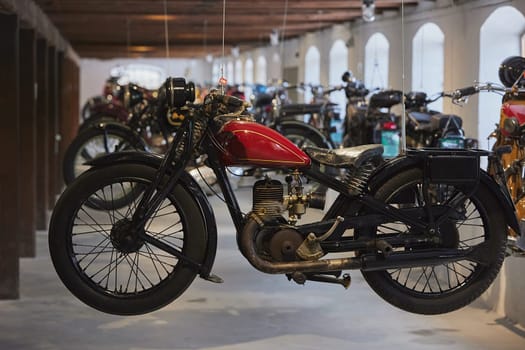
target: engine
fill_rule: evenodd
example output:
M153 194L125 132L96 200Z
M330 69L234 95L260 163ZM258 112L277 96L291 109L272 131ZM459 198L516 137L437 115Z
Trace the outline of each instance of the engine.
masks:
M302 183L300 177L300 173L296 172L285 177L287 184L287 195L284 195L284 186L280 181L267 178L256 182L253 187L253 204L252 213L269 228L261 230L257 236L256 245L261 255L277 261L288 261L297 260L296 251L306 238L290 226L295 224L306 211L309 206L316 208L322 208L324 205L324 196L318 193L312 193L304 194ZM284 211L288 211L288 220L283 217Z

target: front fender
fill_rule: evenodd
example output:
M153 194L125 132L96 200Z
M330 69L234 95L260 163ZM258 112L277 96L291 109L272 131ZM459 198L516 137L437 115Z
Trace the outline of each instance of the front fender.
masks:
M194 178L188 172L182 172L179 180L180 184L186 188L193 196L197 202L206 225L206 229L208 237L206 251L206 257L200 272L200 276L204 278L209 277L214 261L217 248L217 228L213 210L205 194ZM85 164L95 167L102 167L117 164L131 163L145 165L157 169L159 168L164 157L156 154L142 152L130 151L124 151L105 155L94 159Z
M417 167L423 168L423 159L421 158L406 156L401 156L382 163L374 172L369 180L369 189L373 190L392 177L400 172L410 168ZM484 185L488 187L498 200L504 212L507 223L515 232L520 232L519 225L516 215L514 205L505 188L501 188L485 170L480 169L480 182Z

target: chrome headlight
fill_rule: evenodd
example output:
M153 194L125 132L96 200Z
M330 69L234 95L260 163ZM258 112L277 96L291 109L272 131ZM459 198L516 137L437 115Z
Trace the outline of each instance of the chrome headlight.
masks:
M519 132L519 123L517 119L513 117L511 117L504 120L503 127L506 133L511 136L517 136Z

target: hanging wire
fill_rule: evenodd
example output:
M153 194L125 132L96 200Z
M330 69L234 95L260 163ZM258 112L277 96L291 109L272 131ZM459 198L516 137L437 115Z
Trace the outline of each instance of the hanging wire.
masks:
M222 28L222 53L221 72L221 76L219 80L220 90L221 94L225 94L225 86L227 82L227 80L224 76L225 56L225 30L226 8L226 0L223 0L223 7Z
M281 31L280 48L280 57L281 73L281 77L284 77L284 41L286 28L287 24L288 4L288 0L285 0L284 11L283 18L283 22Z
M401 31L402 31L401 35L402 57L402 83L403 101L401 105L402 112L401 115L401 154L405 154L407 149L406 142L406 113L404 100L405 90L405 38L404 5L404 0L402 0L401 5Z
M167 74L170 74L170 65L169 60L170 56L169 49L169 41L168 20L167 0L163 0L164 12L164 27L165 43L166 59L167 61L166 66Z

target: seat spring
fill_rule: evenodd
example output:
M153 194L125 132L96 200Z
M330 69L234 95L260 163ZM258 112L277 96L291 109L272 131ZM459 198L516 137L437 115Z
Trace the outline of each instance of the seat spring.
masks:
M358 168L354 167L350 168L347 173L345 177L344 181L348 186L349 192L355 195L359 195L363 193L367 186L368 180L370 176L375 168L374 164L366 163Z

